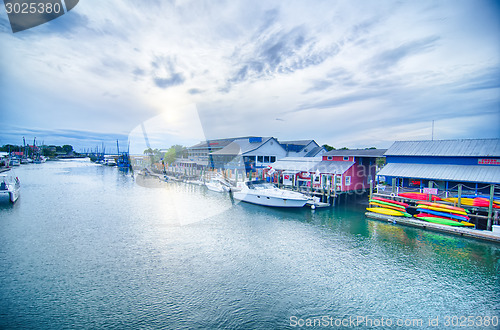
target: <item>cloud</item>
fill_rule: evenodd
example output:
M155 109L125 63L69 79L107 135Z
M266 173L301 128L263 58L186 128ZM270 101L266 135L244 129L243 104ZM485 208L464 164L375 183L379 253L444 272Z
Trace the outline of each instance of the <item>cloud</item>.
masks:
M183 75L179 72L176 72L175 65L175 60L170 57L165 57L162 56L158 57L151 63L152 69L153 80L156 86L163 89L184 83L185 79Z
M413 41L392 49L385 50L380 53L375 55L367 64L367 70L379 71L397 67L398 64L407 57L424 52L429 52L436 46L436 42L440 39L438 36L432 36Z

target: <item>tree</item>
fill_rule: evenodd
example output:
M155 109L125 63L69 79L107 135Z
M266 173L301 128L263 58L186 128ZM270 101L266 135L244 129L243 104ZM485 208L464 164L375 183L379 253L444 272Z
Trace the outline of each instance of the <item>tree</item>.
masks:
M73 151L73 147L70 145L63 145L62 148L63 151L67 154L71 153Z
M175 146L171 146L173 147L170 147L166 153L165 152L164 159L165 163L171 164L176 161L177 153Z
M321 146L326 149L328 151L335 150L335 148L327 144L325 144Z

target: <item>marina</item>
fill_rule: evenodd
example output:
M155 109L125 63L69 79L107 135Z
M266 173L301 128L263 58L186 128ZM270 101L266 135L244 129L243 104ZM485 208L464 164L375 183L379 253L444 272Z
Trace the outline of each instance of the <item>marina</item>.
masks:
M132 175L114 167L104 166L84 160L66 160L15 168L23 184L23 194L15 204L0 204L0 285L0 328L146 327L163 328L244 328L261 329L290 327L290 318L310 318L325 315L335 318L363 315L396 319L414 318L425 320L452 315L498 316L500 303L498 266L500 251L497 244L369 219L365 215L365 204L348 203L313 211L309 208L289 209L265 207L231 200L228 194L213 193L202 186L180 182L164 182L153 176Z

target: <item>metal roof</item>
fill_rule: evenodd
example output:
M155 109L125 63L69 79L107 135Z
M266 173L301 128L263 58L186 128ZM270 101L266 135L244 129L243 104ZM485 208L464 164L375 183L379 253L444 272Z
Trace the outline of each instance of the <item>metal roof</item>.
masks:
M311 170L311 172L316 172L318 169L320 173L338 174L342 174L348 170L349 168L355 164L355 162L341 161L321 161L321 162L315 165Z
M314 157L316 156L324 150L325 152L326 150L322 147L319 146L314 148L306 154L305 157Z
M322 157L285 157L271 164L272 167L277 170L299 171L304 172L311 172L311 169L321 161Z
M406 178L427 179L445 181L477 182L480 183L491 183L500 184L500 166L487 166L476 165L472 166L466 165L450 165L428 164L415 164L393 163L389 163L376 175L383 176L399 177Z
M250 142L250 138L237 139L222 149L212 153L214 155L236 155L240 154L243 155L250 152L255 150L272 139L276 142L277 145L281 147L281 145L272 137L262 137L261 142Z
M387 149L342 149L338 150L332 150L323 155L328 156L345 156L366 157L384 157L384 153L386 153Z
M285 141L280 141L280 144L285 144L300 145L305 146L312 142L314 142L314 140L310 139L312 140L303 140Z
M500 139L459 139L461 140L411 141L397 141L389 148L385 154L385 156L435 156L454 157L458 156L465 157L500 157Z

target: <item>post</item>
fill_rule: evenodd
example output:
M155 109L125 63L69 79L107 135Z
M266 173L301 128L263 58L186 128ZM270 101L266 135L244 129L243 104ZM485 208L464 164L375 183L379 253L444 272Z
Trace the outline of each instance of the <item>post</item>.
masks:
M433 188L433 182L429 180L428 185L429 188ZM428 201L431 202L432 200L432 196L429 192L428 197Z
M336 185L337 187L336 182L336 174L334 174L333 181L334 184L333 185L334 198L335 200L337 196Z
M331 184L332 180L331 175L327 180L329 184L327 186L327 200L328 204L330 202L331 190L332 186Z
M392 179L392 193L394 194L396 191L396 179L394 176Z
M494 194L495 187L494 184L491 184L490 187L490 195L488 211L487 230L492 230L492 218Z
M461 203L462 189L462 184L459 184L458 187L458 207L461 207Z
M369 177L370 181L369 199L372 199L373 195L373 178L372 180L371 176Z

